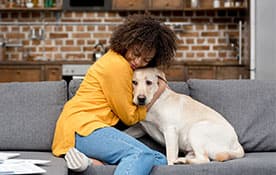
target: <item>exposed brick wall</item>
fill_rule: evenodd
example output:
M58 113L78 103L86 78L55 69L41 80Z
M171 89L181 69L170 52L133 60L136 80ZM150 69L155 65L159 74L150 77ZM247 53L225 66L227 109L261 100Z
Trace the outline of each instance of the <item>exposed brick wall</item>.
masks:
M44 11L40 12L36 11L25 11L20 12L0 12L1 17L0 22L9 22L9 25L0 25L1 32L0 38L4 38L10 42L16 42L21 41L24 47L9 47L6 53L8 60L21 60L28 50L33 59L44 56L50 60L90 60L94 51L94 46L99 42L103 43L105 47L108 47L109 39L114 29L118 23L122 22L123 18L129 14L128 12L58 12ZM157 11L152 12L153 14L164 18L165 22L170 22L191 23L191 25L182 25L178 26L170 25L171 28L174 29L178 37L178 48L176 60L183 60L187 59L191 60L214 59L235 59L236 53L232 47L227 44L227 35L232 38L238 39L238 20L248 23L248 14L243 11L225 11L220 11L167 11L163 12ZM40 28L45 30L45 37L42 39L30 39L30 30L33 28L38 32ZM248 36L249 34L247 25L245 25L243 33L245 37L243 39L246 47L249 40ZM248 58L248 53L247 48L244 48L244 56ZM98 25L87 25L87 23L93 23L94 21ZM34 23L42 23L45 25L34 25Z

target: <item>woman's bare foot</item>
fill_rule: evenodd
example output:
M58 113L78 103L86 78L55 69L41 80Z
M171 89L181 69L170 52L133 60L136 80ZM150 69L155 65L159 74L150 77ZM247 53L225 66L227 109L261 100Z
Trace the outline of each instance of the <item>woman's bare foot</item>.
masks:
M104 165L104 163L96 159L94 159L90 158L91 161L93 165L98 166Z

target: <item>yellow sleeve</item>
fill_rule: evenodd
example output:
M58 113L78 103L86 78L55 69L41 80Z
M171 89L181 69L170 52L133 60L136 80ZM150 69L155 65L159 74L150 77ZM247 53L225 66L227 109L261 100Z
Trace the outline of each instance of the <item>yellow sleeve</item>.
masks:
M104 94L108 102L111 107L113 113L119 117L121 121L127 125L132 125L144 119L146 115L146 107L139 107L133 104L132 100L133 96L132 91L132 81L133 71L130 67L127 61L122 57L113 57L108 60L108 63L104 63L104 71L102 71L100 83Z

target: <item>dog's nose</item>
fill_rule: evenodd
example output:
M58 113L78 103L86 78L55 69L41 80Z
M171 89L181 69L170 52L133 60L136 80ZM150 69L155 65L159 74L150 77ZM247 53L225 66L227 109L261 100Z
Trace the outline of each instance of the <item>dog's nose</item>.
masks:
M144 95L139 95L137 96L138 104L139 105L145 105L146 100L146 96Z

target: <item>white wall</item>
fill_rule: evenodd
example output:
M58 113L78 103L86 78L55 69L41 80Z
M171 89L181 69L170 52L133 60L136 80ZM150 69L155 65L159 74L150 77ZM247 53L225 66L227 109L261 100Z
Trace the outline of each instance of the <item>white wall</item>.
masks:
M255 52L255 79L276 80L276 0L251 0L255 2L255 15L253 14L255 18L255 22L251 20L253 26L255 24L255 33L252 33L253 37L251 38L254 43L254 38L255 36L255 47L250 48L255 50L251 51L251 56ZM252 66L251 69L254 69Z

